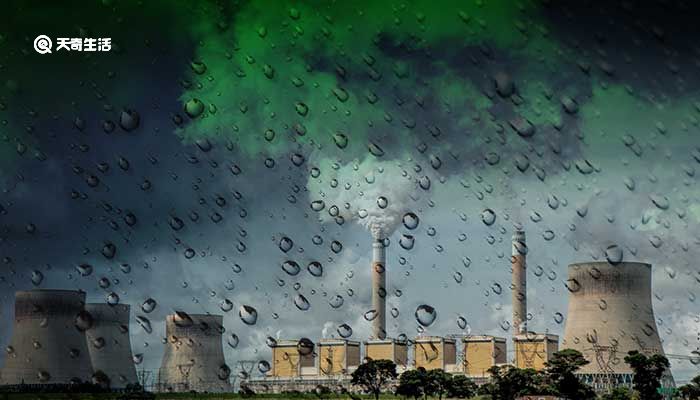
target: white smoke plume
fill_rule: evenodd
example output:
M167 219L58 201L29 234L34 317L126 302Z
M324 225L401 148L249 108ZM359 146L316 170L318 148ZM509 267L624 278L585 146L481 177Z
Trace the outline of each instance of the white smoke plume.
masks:
M356 162L340 166L331 166L329 161L322 170L327 173L317 178L310 177L308 184L311 201L324 200L325 208L318 213L322 222L335 222L339 216L347 222L354 221L367 229L376 240L388 238L401 223L404 214L411 211L417 198L418 190L417 176L412 175L412 170L402 167L398 161L378 161L367 158L360 163ZM337 185L331 185L331 179L337 180ZM336 210L336 206L338 215L333 215Z
M333 329L335 325L334 323L330 321L326 321L323 326L322 330L321 335L323 339L329 338L332 333Z

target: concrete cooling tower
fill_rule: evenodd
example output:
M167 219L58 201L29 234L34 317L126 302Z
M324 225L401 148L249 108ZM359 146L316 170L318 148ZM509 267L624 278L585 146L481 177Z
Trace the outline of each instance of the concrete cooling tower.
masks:
M92 327L92 317L84 311L85 293L76 291L51 290L18 291L15 296L15 312L12 338L8 347L4 366L0 373L0 384L5 385L32 384L64 384L91 381L93 372L84 331Z
M631 370L624 360L629 351L636 350L646 354L663 354L662 344L656 326L651 297L652 281L650 264L631 262L625 262L615 265L605 262L570 264L567 285L570 293L567 318L562 348L570 348L580 351L590 363L579 370L586 381L595 386L627 384L631 382Z
M89 353L94 372L102 371L106 376L109 382L100 382L107 386L120 390L130 384L138 383L135 366L133 362L129 331L129 324L130 306L121 304L113 306L103 303L99 304L89 304L85 305L86 311L93 317L93 327L86 331Z
M190 391L205 392L228 392L232 391L229 379L231 372L225 361L222 343L223 323L223 317L216 315L191 315L181 312L166 317L166 331L167 343L158 378L158 390L168 392L186 392Z

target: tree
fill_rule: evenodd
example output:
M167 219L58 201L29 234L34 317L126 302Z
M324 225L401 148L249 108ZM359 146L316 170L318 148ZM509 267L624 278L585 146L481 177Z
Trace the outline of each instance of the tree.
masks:
M441 400L442 400L443 395L447 393L452 377L450 374L441 369L433 369L427 372L426 377L425 394L435 397L436 396Z
M512 400L517 396L537 394L553 394L545 384L544 376L533 369L522 369L510 366L503 367L497 366L493 366L488 371L493 376L493 391L491 394L493 400Z
M571 349L564 349L553 354L551 359L545 363L546 369L547 380L553 391L559 396L569 399L576 400L595 399L595 393L592 388L582 382L576 377L575 372L581 367L589 363L579 351Z
M682 399L687 400L700 400L700 375L692 379L691 382L678 388L678 392Z
M641 400L662 400L663 396L657 391L661 386L661 378L670 365L667 358L663 355L655 354L649 357L637 351L630 351L624 359L633 371L634 375L633 380L633 389L638 392Z
M379 395L388 382L397 377L396 364L389 360L372 360L359 365L357 369L352 373L352 377L351 384L363 387L366 393L370 393L374 394L375 400L378 400Z
M618 387L613 389L610 393L607 393L602 396L601 400L632 400L632 395L627 387Z
M396 390L396 394L407 397L412 397L417 399L425 394L425 388L427 371L422 367L416 368L418 369L405 371L399 378L399 383Z
M452 377L452 378L447 391L448 397L453 398L469 398L475 395L477 390L477 386L472 380L467 377L463 375L456 375Z

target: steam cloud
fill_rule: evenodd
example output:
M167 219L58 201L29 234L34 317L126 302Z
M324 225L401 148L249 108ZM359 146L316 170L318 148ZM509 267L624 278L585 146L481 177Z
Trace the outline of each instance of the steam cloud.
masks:
M418 201L417 190L417 177L412 175L408 169L403 168L398 161L378 161L368 158L359 163L349 163L333 170L333 175L329 179L336 179L338 183L336 187L332 187L326 179L310 178L308 185L312 200L320 197L326 204L326 209L321 212L320 216L321 222L335 222L339 216L346 221L353 221L359 224L369 231L375 239L379 240L390 236L401 223L404 213L411 211L411 205ZM338 216L333 216L330 210L334 206L338 208ZM385 199L386 203L380 205Z

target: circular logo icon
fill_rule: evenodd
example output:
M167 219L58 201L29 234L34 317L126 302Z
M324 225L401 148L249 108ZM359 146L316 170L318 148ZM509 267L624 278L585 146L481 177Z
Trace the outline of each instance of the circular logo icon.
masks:
M36 52L40 54L44 54L51 53L52 45L52 41L48 36L44 35L40 35L35 38L34 43L34 48Z

